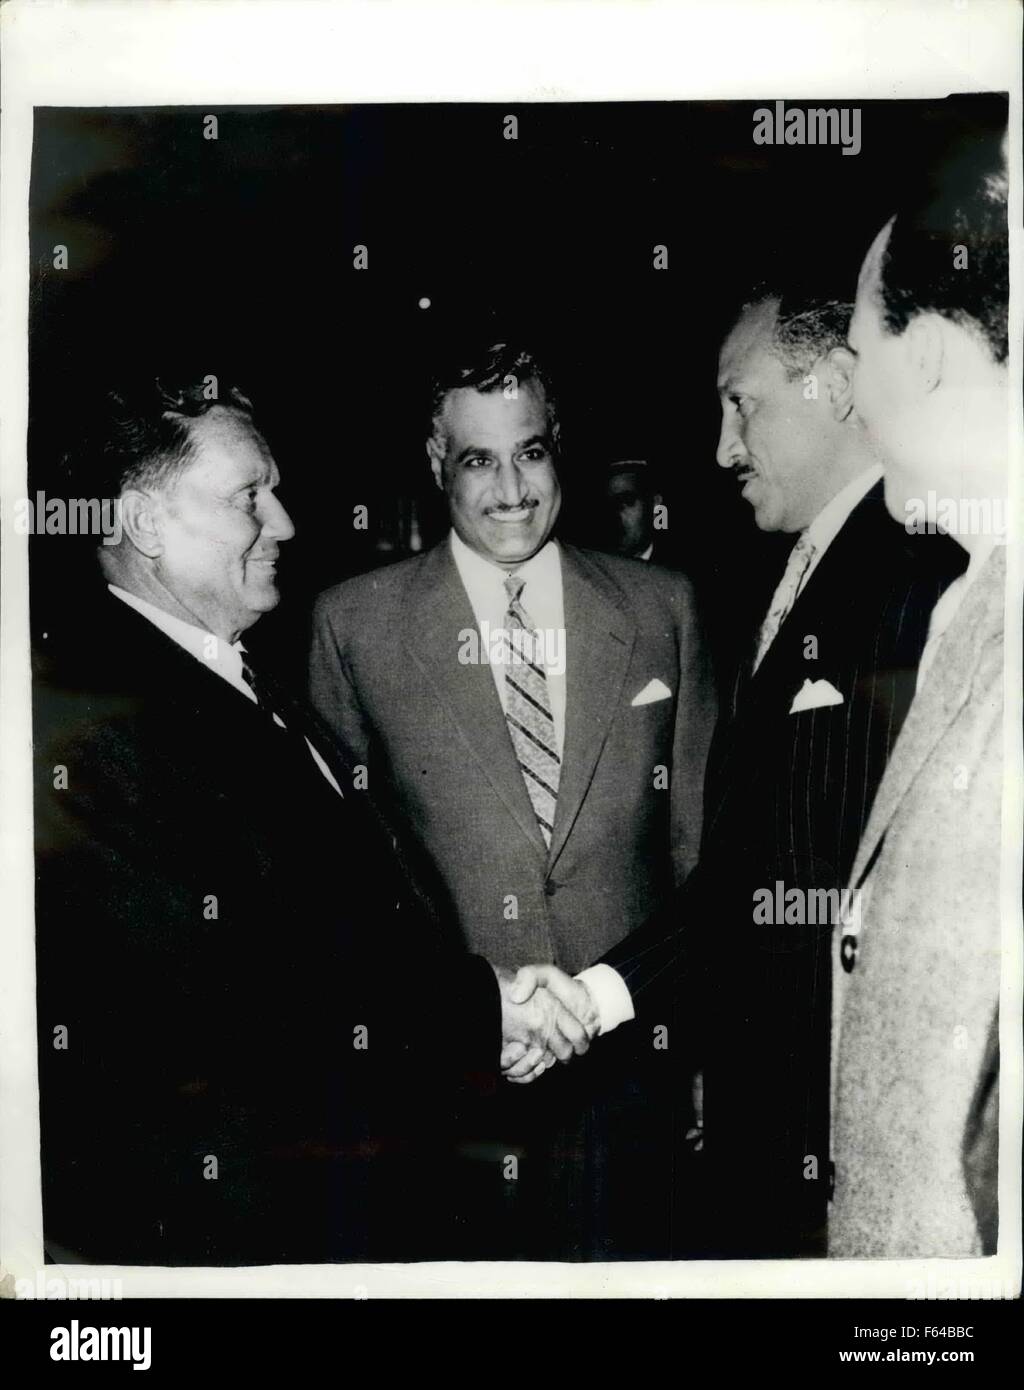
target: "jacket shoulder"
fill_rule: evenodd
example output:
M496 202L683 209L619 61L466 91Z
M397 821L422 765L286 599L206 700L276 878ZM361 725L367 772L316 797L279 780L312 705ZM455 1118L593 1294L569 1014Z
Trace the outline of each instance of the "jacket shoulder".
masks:
M585 566L592 566L632 597L648 602L654 597L675 606L694 604L694 588L692 582L683 574L654 563L622 557L604 552L565 545L563 549L567 557Z
M315 622L329 620L352 610L376 609L404 590L423 566L425 556L417 555L345 580L321 592L315 600L313 610Z

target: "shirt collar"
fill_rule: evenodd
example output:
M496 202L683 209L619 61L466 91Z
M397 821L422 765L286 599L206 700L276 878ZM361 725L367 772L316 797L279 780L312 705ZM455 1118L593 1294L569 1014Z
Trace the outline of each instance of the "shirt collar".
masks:
M828 547L841 529L854 509L880 479L883 471L880 465L873 465L854 478L829 501L805 530L804 535L813 545L818 555Z
M560 571L560 560L556 541L549 540L536 554L512 571L487 560L465 544L453 528L450 533L450 540L452 555L458 571L467 589L485 590L493 589L496 584L500 584L504 595L504 580L514 572L527 583L538 581L545 585L557 582Z
M191 655L236 684L241 680L243 646L239 640L233 644L164 610L117 585L108 584L109 592L139 613Z

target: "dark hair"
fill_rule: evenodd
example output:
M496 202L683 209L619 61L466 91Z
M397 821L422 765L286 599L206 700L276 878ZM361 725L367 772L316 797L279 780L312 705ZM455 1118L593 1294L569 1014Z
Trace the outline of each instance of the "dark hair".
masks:
M604 480L606 485L612 479L621 475L631 475L637 480L638 492L646 498L650 499L660 491L657 468L646 459L620 456L604 466Z
M509 378L513 378L517 387L528 382L536 382L543 390L553 445L557 443L559 428L557 405L548 375L533 352L515 343L500 342L491 344L479 351L451 358L437 370L431 384L430 411L430 435L435 438L440 434L439 418L447 396L456 389L469 388L485 394L504 388Z
M1008 360L1008 280L1007 175L1001 158L990 140L981 161L941 185L941 189L913 207L897 213L879 266L884 327L892 334L901 334L918 313L933 312L980 333L996 363ZM963 248L967 262L956 268L955 248Z
M846 347L853 307L850 303L762 283L757 286L741 307L741 315L760 308L775 307L775 314L771 348L781 361L790 380L806 375L816 363L835 347Z
M86 494L112 500L129 488L156 488L170 485L196 459L197 451L190 423L219 405L252 416L252 403L237 386L219 386L215 377L180 380L150 377L109 389L86 411L78 441L61 459L64 478Z

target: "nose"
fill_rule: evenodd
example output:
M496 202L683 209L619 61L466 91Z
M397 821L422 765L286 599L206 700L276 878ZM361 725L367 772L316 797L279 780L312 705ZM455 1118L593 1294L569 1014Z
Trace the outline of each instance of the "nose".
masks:
M727 412L723 417L716 457L717 465L726 469L736 468L743 460L747 452L735 418Z
M277 497L271 493L264 503L262 518L263 522L262 531L264 536L279 541L285 541L291 539L295 533L295 527L287 511Z
M512 460L505 460L499 463L495 483L495 492L498 500L501 504L513 508L521 504L524 499L525 494L520 470Z

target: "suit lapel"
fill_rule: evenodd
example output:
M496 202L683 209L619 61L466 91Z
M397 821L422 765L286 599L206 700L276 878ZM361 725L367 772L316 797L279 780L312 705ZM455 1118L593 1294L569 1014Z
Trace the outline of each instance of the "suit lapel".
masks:
M573 826L593 776L619 702L636 638L636 624L621 590L573 546L561 546L561 557L567 664L566 726L561 776L550 855L552 863L557 859Z
M721 753L713 752L710 764L714 771L707 784L706 831L712 827L732 789L734 768L760 756L759 749L750 750L751 741L763 739L764 727L787 715L795 692L793 673L804 665L800 657L806 634L849 630L852 642L858 640L858 587L854 577L859 571L864 554L872 554L880 539L879 528L895 527L885 512L883 488L880 482L858 503L825 552L764 657L756 673L751 675L752 655L741 668L734 687L735 715L721 735Z
M1005 549L999 548L991 555L965 597L946 634L941 657L935 661L919 694L915 697L878 790L851 875L851 883L858 888L897 809L937 744L969 698L972 677L983 645L1001 629L1005 575Z
M548 854L529 799L494 684L492 670L486 661L463 664L458 660L461 631L478 631L473 611L453 560L446 540L425 555L420 566L411 575L406 593L402 638L409 655L427 679L449 715L454 735L477 762L484 776L542 858Z

